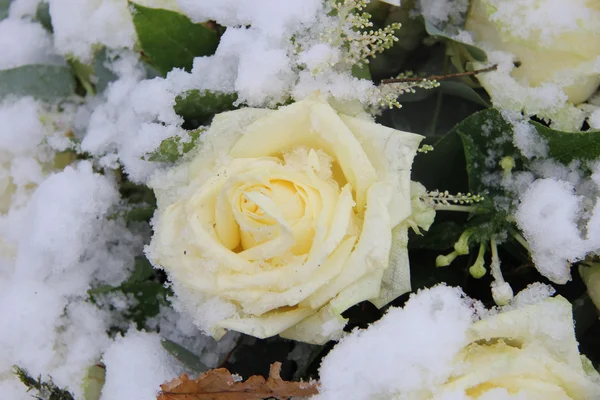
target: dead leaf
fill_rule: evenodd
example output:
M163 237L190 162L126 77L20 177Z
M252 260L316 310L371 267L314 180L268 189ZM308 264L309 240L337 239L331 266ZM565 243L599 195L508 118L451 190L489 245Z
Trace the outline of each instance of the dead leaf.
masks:
M268 379L257 375L250 377L244 382L235 380L231 373L225 368L213 369L202 374L196 379L190 380L186 373L160 386L162 390L156 400L258 400L268 398L275 398L283 400L293 396L302 397L318 394L317 382L297 382L285 381L280 377L281 363L277 362L271 365Z

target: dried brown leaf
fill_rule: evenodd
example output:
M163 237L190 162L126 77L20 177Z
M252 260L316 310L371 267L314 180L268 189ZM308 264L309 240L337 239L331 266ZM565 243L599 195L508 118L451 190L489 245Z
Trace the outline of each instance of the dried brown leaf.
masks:
M192 380L185 374L162 385L157 400L258 400L268 398L287 399L293 396L298 397L310 396L318 393L317 382L295 382L285 381L280 377L281 363L277 362L271 365L268 380L261 376L253 376L242 382L236 382L231 373L225 368L213 369L202 374L196 379Z

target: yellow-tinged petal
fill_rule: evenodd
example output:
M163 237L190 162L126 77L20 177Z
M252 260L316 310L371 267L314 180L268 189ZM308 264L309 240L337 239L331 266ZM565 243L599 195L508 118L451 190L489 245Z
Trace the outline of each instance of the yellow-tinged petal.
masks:
M358 141L376 170L378 177L378 181L384 181L392 187L393 197L389 204L391 225L395 226L411 215L411 184L410 175L412 164L420 143L424 137L416 134L396 130L375 123L371 121L342 115L341 119L346 124Z
M320 307L328 302L344 289L367 274L371 274L378 270L383 270L388 267L389 255L391 244L391 228L389 224L388 204L391 194L387 186L377 183L370 188L367 193L367 201L369 205L366 211L360 238L342 273L333 280L326 286L320 289L314 294L301 303L315 309Z
M308 317L286 330L280 333L281 337L293 340L320 345L332 340L339 340L342 334L344 326L346 325L347 319L343 318L340 314L335 312L330 307L325 306L316 313Z
M300 308L277 310L263 315L259 317L235 318L224 320L218 323L217 326L226 329L233 330L260 338L266 338L275 335L288 329L314 313L312 309L298 307Z
M365 205L366 190L376 181L377 175L373 166L358 141L336 112L327 103L308 100L280 108L277 112L259 120L249 126L244 134L231 150L231 157L276 156L285 151L303 146L315 149L322 149L336 159L346 178L355 191L357 206L362 209Z

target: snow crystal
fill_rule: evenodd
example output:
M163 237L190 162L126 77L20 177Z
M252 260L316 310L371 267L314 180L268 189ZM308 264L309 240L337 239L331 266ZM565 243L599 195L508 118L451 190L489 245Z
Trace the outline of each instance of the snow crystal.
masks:
M321 383L320 394L315 398L320 400L345 398L352 399L390 398L393 394L423 390L442 383L447 379L451 372L451 362L467 340L466 332L472 321L472 312L467 302L461 298L462 293L459 289L442 286L438 286L432 289L423 290L410 298L403 309L391 308L382 319L371 325L368 330L356 330L341 340L322 362L320 370Z
M53 50L53 44L50 34L39 23L16 19L5 19L0 22L0 70L13 68L30 64L64 64L64 60L56 55Z
M113 49L126 48L133 48L137 38L127 2L120 0L79 0L75 1L53 0L48 0L51 18L53 25L56 50L63 55L73 56L84 62L90 62L97 45L104 45Z
M540 136L535 129L529 122L528 118L524 118L520 114L508 111L503 111L502 114L503 118L511 124L513 128L513 140L516 146L526 158L541 157L546 157L548 153L548 147L545 139Z
M567 182L550 179L537 179L524 194L515 216L520 227L531 248L532 257L538 270L553 282L563 284L570 280L570 272L568 262L583 258L589 250L588 245L581 235L578 225L578 221L581 216L581 198L575 194L573 185Z
M106 351L102 359L106 367L106 377L100 400L146 400L155 399L161 384L174 378L183 372L179 363L161 346L161 339L158 334L141 332L131 329L122 337L118 337Z

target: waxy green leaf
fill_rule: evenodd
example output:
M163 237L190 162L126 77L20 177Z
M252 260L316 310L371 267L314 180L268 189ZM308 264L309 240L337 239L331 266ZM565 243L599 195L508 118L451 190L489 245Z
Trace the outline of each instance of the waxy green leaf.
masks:
M190 72L195 57L212 55L215 51L219 41L217 33L202 24L194 23L186 16L176 12L163 9L145 7L130 1L130 8L143 56L147 58L148 62L161 74L165 75L174 68L182 68Z

